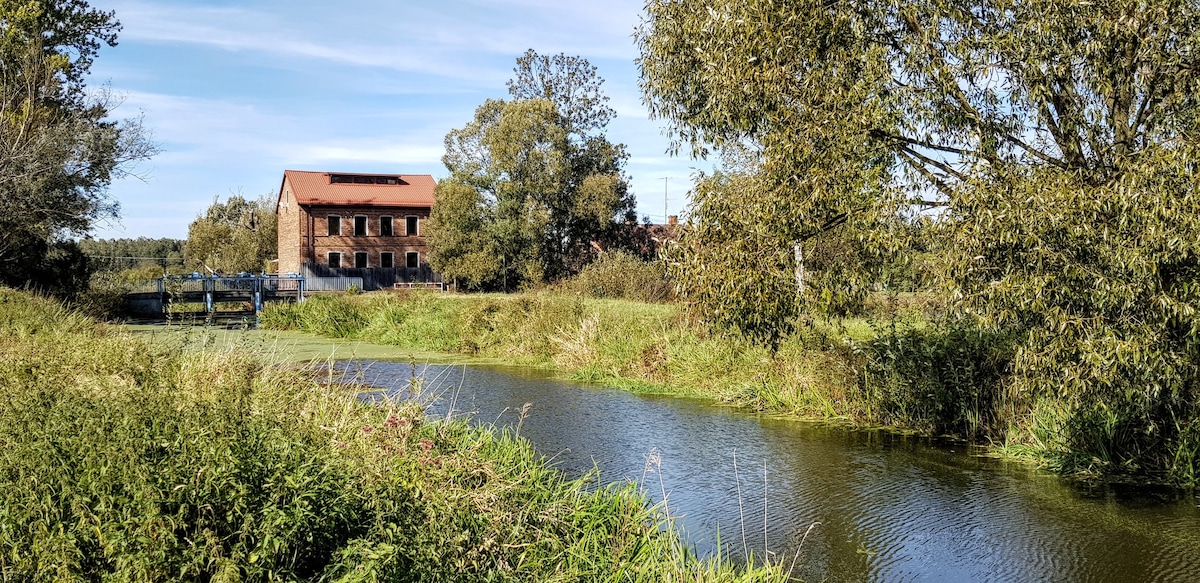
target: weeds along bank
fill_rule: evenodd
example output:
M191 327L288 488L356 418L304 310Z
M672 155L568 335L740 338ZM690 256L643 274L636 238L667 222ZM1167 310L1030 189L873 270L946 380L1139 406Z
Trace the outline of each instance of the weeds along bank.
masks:
M782 580L778 571L746 571L690 558L673 532L658 529L659 517L631 485L603 487L568 480L548 468L521 439L458 423L429 422L414 405L397 403L384 407L362 405L350 388L317 383L311 373L270 367L234 354L158 348L41 299L0 288L0 558L1 580L244 581L507 581L685 581Z
M457 295L415 292L315 296L300 304L273 304L261 315L263 328L301 331L332 337L359 339L423 351L459 353L531 366L560 368L583 380L598 381L638 391L653 391L711 398L761 409L827 416L851 416L855 414L844 388L853 384L853 375L835 350L810 350L820 339L794 339L774 355L764 348L714 335L688 323L675 305L588 298L554 293Z
M863 379L883 380L891 369L885 366L870 368L860 347L876 333L865 320L850 321L843 327L817 326L783 341L775 353L760 345L712 332L690 321L677 305L588 298L572 294L534 293L511 295L455 295L417 292L314 296L302 304L274 304L262 316L262 327L391 344L413 350L458 353L531 366L552 367L569 372L576 378L641 391L710 398L745 407L800 416L909 427L934 433L983 431L980 427L968 427L957 411L932 411L927 403L916 407L895 391L863 390Z
M800 416L897 427L932 434L949 434L991 445L1009 454L1027 457L1065 473L1088 476L1117 476L1194 486L1200 457L1200 425L1195 415L1168 419L1180 429L1143 452L1135 464L1119 460L1114 453L1134 439L1145 441L1145 431L1126 423L1096 424L1084 419L1070 395L1029 395L1013 390L1008 370L1016 352L1016 337L946 325L935 326L917 317L848 320L837 326L817 323L782 341L777 352L694 324L674 305L588 298L572 294L463 295L413 292L318 296L298 305L273 304L263 315L262 326L394 345L416 350L460 353L527 365L559 367L578 378L636 390L705 397L761 410ZM1154 427L1153 412L1147 412L1144 427Z

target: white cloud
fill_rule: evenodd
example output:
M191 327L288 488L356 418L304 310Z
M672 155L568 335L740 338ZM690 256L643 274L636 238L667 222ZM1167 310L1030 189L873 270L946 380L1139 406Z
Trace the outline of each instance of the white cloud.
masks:
M294 164L311 165L327 162L375 162L387 164L438 164L443 154L443 147L417 144L394 144L366 142L362 143L341 145L310 145L291 151Z

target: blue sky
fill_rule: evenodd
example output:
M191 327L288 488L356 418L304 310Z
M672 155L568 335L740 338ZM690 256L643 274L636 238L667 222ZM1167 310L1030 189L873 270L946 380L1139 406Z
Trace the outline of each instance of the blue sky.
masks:
M93 7L115 11L123 26L118 47L103 49L93 66L90 85L108 84L125 99L113 116L127 119L141 114L163 152L136 169L145 178L116 181L109 192L122 206L120 221L98 225L93 237L186 237L187 225L215 199L238 193L251 198L277 190L284 169L366 172L426 173L439 179L448 174L440 161L445 133L472 120L474 109L489 97L507 98L506 85L518 56L530 47L542 54L580 55L596 66L618 117L608 127L609 140L626 144L631 155L627 167L641 215L663 221L665 176L669 214L681 212L693 169L710 169L713 163L669 156L661 120L649 120L637 86L636 49L631 35L642 13L642 0L573 1L569 0L318 1L274 0L92 0Z

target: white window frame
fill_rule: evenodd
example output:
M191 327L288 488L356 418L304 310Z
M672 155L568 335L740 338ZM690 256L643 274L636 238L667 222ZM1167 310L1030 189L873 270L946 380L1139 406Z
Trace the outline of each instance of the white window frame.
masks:
M369 237L369 216L365 215L354 215L353 220L354 223L352 229L355 237ZM363 234L359 235L357 231L358 222L361 217L363 225Z
M395 229L394 218L388 215L384 215L379 217L380 221L379 232L379 236L395 236ZM389 235L385 235L383 232L383 225L384 219L387 219L390 228L389 230L391 231Z
M327 264L331 268L338 269L343 268L344 260L343 253L338 251L331 251L327 253ZM338 266L334 267L331 260L335 255L338 259Z
M405 215L405 236L419 236L420 224L420 217L417 215ZM413 219L416 226L415 232L410 232L408 228L409 220L410 218Z
M327 215L327 236L341 236L342 232L342 217L339 215ZM329 233L329 221L332 219L337 219L337 233Z

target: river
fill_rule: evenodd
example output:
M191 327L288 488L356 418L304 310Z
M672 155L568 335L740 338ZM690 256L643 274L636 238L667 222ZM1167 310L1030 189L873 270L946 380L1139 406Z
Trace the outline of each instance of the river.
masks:
M808 581L1199 581L1200 573L1200 499L1177 492L1140 487L1082 487L1016 464L977 455L960 444L878 431L853 430L763 416L692 400L651 396L557 380L537 371L368 361L349 364L348 375L395 393L419 377L431 416L470 416L475 422L513 427L564 472L576 476L596 468L601 482L636 480L657 503L666 495L669 512L701 556L716 553L719 532L721 552L739 560L749 551L791 564L798 554L796 574Z

